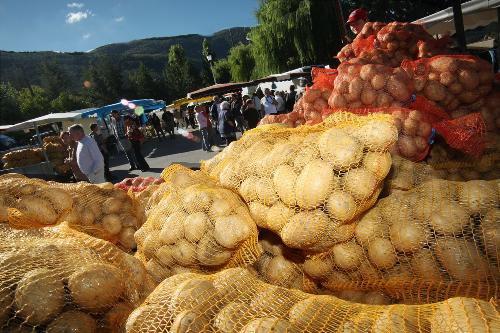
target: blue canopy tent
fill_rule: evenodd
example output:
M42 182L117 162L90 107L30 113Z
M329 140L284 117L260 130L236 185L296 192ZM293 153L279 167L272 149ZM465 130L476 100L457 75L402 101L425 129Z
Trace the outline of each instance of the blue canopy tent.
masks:
M132 112L134 111L127 106L120 102L108 105L85 112L81 114L81 118L87 118L93 116L97 116L98 118L105 119L105 117L111 113L111 111L116 110L120 112L127 111ZM147 113L165 107L165 102L161 100L147 99L141 99L137 100L132 100L127 102L143 107L145 113Z

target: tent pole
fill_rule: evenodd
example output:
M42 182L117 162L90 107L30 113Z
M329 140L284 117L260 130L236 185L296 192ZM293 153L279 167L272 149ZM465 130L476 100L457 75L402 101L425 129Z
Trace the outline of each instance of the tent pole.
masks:
M465 52L467 50L466 45L465 35L464 28L463 17L460 0L455 0L453 4L453 15L456 34L457 41L459 48L461 52Z

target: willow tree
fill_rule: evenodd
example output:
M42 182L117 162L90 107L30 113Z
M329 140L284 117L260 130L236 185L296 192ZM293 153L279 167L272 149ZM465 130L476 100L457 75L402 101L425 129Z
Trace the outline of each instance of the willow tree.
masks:
M341 47L341 38L335 12L334 1L314 0L262 0L260 7L256 13L258 24L249 34L256 65L256 74L262 75L279 72L306 65L332 62L333 57Z
M251 45L247 44L240 43L229 50L228 60L230 67L231 77L232 81L238 82L239 81L249 81L251 78L253 70L255 66L255 61L253 57L251 49Z

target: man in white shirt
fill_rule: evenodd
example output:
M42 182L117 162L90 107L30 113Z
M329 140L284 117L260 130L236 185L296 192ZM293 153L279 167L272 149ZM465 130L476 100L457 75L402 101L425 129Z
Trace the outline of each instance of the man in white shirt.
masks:
M87 177L90 183L96 184L105 183L104 168L104 159L95 140L85 134L82 126L77 124L78 125L73 125L69 128L69 132L72 139L78 142L76 153L77 163L80 169Z
M275 94L275 99L277 103L277 112L280 114L285 113L285 102L282 96L281 92L277 91Z
M267 88L266 87L264 96L261 100L261 107L264 112L265 115L273 114L277 114L277 106L278 104L274 97L272 96L271 91Z

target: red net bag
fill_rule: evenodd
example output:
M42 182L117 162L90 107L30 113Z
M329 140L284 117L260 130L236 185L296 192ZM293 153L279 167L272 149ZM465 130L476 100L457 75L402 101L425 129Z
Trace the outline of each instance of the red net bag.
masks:
M436 103L448 111L452 111L456 109L460 106L473 104L483 97L487 96L491 92L494 75L490 64L484 60L474 56L466 55L447 55L445 56L437 56L430 58L403 62L402 66L409 74L412 77L415 89L417 93Z

